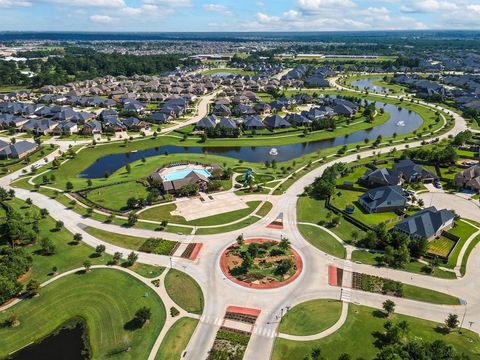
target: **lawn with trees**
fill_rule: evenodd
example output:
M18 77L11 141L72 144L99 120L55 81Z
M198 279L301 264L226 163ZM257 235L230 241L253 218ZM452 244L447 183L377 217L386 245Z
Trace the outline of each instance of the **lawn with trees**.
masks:
M302 359L316 349L320 349L325 359L339 359L340 355L347 354L352 358L375 359L377 354L386 348L390 351L399 349L393 349L389 347L395 344L402 347L414 341L422 341L429 343L439 340L443 343L436 343L436 349L444 349L445 343L453 346L456 352L460 354L464 353L473 359L478 357L480 353L480 340L478 334L463 329L461 334L457 331L447 332L444 324L437 323L399 314L391 314L388 319L383 311L364 306L350 304L346 322L337 332L322 339L314 341L300 342L277 338L272 355L272 360ZM392 359L390 357L376 359ZM436 359L440 357L432 357Z
M0 327L0 356L4 357L33 341L39 341L72 319L82 319L86 325L89 344L93 358L107 358L114 354L121 355L121 359L143 359L147 357L165 321L166 312L162 301L154 291L128 274L112 269L95 269L85 273L72 274L57 280L41 289L38 297L24 300L9 310L0 314L0 323L4 323L13 312L20 323L16 327Z

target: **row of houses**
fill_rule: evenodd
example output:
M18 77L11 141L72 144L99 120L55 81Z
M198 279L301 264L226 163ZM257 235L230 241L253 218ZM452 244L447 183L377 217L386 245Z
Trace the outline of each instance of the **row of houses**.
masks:
M428 183L436 181L438 177L421 166L409 159L403 159L393 164L392 168L385 168L369 169L357 181L370 189L358 197L358 202L363 209L370 214L388 212L403 212L410 204L412 192L403 189L403 184L419 183L417 182ZM405 233L411 237L424 237L430 240L441 235L445 231L453 227L453 223L455 216L454 212L444 209L438 210L434 207L429 207L403 219L393 226L395 230Z
M348 100L337 98L332 98L324 101L329 105L323 105L312 107L308 110L301 111L300 113L289 113L282 117L277 114L270 115L262 119L259 115L264 115L270 113L271 106L258 108L257 105L265 103L258 103L247 111L237 112L238 105L234 108L233 113L239 115L239 118L230 118L229 115L233 112L223 103L219 104L224 106L226 111L219 112L218 107L219 103L216 103L213 110L213 114L205 117L198 121L195 127L199 130L213 129L217 126L233 129L240 126L245 130L257 130L265 128L274 129L278 129L309 125L314 121L339 115L346 116L352 116L358 111L359 105ZM285 107L291 108L286 102Z

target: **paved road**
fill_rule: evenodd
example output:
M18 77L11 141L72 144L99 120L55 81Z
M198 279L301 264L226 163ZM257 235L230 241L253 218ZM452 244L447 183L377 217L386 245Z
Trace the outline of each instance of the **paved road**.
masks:
M454 210L460 216L480 222L480 204L478 199L472 199L468 200L461 196L454 194L438 192L427 192L416 195L417 197L424 200L425 206L434 206L439 209L446 208Z
M340 298L340 289L328 286L328 265L334 264L340 267L347 266L354 270L386 277L407 283L452 294L467 300L469 310L466 314L465 321L474 321L473 330L480 332L480 312L469 309L477 309L480 302L477 283L480 276L480 253L477 249L472 253L467 274L464 278L457 280L446 280L389 269L383 269L361 264L353 264L324 253L313 247L302 237L297 227L296 203L305 186L313 182L333 162L329 162L307 173L297 180L275 203L272 210L267 216L258 222L241 230L228 233L204 236L194 235L182 235L131 228L124 228L110 224L104 224L88 218L84 218L55 201L39 193L32 193L26 190L16 189L17 196L23 199L31 198L36 205L42 208L47 208L53 217L64 222L66 228L73 233L81 233L86 244L93 246L104 243L107 253L121 252L127 255L131 250L108 244L90 235L82 229L86 225L101 228L107 231L143 237L163 237L174 240L202 242L204 245L198 260L194 262L182 259L175 259L173 264L175 268L185 272L195 278L202 288L205 298L205 310L198 327L188 345L186 359L205 359L211 347L227 306L232 305L262 309L244 359L270 359L276 330L282 310L308 300L322 298ZM219 258L224 249L233 241L240 232L246 237L270 237L278 240L282 235L288 237L303 259L305 269L296 281L282 288L260 291L239 286L226 279L219 267ZM465 306L448 307L421 303L408 300L395 298L398 312L441 322L445 319L446 313L453 312L463 316ZM386 297L376 294L352 291L352 301L369 306L380 307ZM139 253L139 262L169 267L169 257L151 254ZM444 110L455 117L455 128L439 137L443 138L466 129L466 122L457 114ZM283 231L265 227L281 213L283 213L286 227ZM21 173L17 172L0 179L0 186L8 187L10 182ZM202 116L213 94L201 100L197 117ZM353 162L357 157L357 151L332 161ZM369 149L361 152L362 157L370 156L379 151ZM409 147L420 146L420 142L409 143ZM396 149L405 149L405 144L397 144ZM391 150L392 146L380 150L384 152ZM51 154L49 161L54 158Z

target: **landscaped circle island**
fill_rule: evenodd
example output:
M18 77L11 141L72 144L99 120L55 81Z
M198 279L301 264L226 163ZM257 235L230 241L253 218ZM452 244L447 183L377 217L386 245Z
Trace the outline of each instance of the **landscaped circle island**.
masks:
M280 241L264 238L252 238L244 240L242 236L239 236L236 243L229 246L222 254L220 261L220 266L224 274L232 281L237 284L247 287L258 289L271 289L281 287L289 284L299 277L303 268L303 263L301 258L297 251L292 248L288 239L283 237Z

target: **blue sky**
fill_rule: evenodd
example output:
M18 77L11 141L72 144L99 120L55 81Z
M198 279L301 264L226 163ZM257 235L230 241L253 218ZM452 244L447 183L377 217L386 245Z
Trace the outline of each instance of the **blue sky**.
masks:
M73 31L306 31L400 29L480 29L480 0L304 0L112 0L0 0L0 30Z

